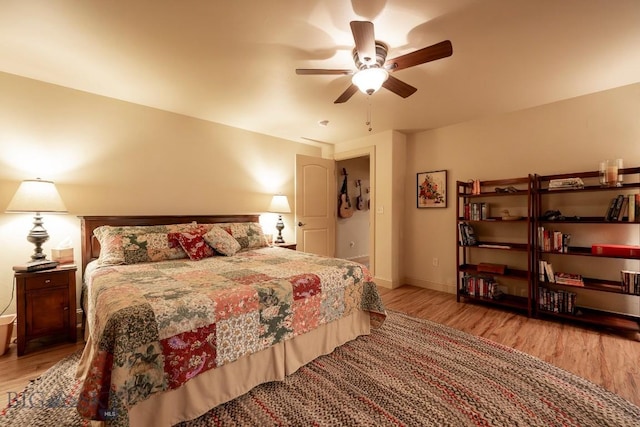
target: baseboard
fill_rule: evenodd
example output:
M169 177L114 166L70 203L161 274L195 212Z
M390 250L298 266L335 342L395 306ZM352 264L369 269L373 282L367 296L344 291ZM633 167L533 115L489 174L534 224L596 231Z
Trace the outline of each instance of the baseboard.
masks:
M393 289L394 287L392 282L387 280L376 277L374 277L374 282L379 286L390 289Z
M414 286L433 290L452 294L456 294L456 284L447 284L437 283L416 278L406 277L403 283Z

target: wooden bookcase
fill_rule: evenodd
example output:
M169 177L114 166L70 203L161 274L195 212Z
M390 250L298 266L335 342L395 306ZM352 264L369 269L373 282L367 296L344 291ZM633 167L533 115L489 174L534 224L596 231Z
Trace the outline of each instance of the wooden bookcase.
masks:
M473 182L456 181L457 196L456 203L457 251L456 256L457 270L456 301L475 302L513 308L524 312L530 317L533 313L533 305L532 280L534 256L532 243L534 226L533 215L533 175L519 178L479 181L479 192L473 193ZM469 224L474 230L476 241L474 245L465 244L461 236L460 224ZM480 265L485 264L506 266L503 272L491 273L480 271ZM481 215L477 218L472 212L474 204ZM506 208L511 215L507 218L501 211ZM491 295L496 288L500 291L498 295ZM485 214L482 216L482 203L485 207ZM481 278L485 285L478 284ZM497 285L486 285L492 281Z
M628 244L628 236L637 238L640 234L640 217L631 222L625 217L614 221L605 219L611 198L621 194L626 196L639 193L640 185L640 168L621 169L625 183L620 187L602 187L598 182L598 172L594 171L541 176L535 176L535 206L536 226L533 244L535 248L533 291L535 302L535 315L539 317L575 321L595 326L627 331L640 332L639 318L621 312L605 311L581 306L582 289L586 290L592 300L600 293L606 293L608 300L619 298L640 298L623 292L619 270L629 269L628 265L636 263L636 271L640 271L640 259L631 257L592 255L591 244L603 243L616 244ZM562 308L552 310L540 300L546 290L566 295L570 293L577 294L572 312L563 312ZM554 275L567 265L574 269L563 273L580 275L584 285L561 284L548 281L542 270L541 261L551 263ZM540 227L570 236L569 244L559 250L544 246L543 235ZM578 189L548 189L551 179L581 178L585 187ZM562 217L550 219L544 215L548 210L560 210Z

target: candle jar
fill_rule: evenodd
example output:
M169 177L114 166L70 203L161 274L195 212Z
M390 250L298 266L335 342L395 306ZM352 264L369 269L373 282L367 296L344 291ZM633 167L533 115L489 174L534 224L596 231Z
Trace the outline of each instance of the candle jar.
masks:
M601 187L607 187L607 161L601 161L599 164L599 182Z
M600 163L600 173L599 171L600 181L601 185L605 187L614 187L618 186L618 160L621 162L621 159L616 160L608 160Z

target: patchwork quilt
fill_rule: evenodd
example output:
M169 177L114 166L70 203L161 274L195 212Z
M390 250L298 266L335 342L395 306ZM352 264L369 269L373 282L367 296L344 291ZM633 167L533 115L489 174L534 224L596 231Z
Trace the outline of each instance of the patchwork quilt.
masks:
M382 302L368 270L360 264L344 260L317 256L281 248L268 247L240 252L231 257L221 256L195 261L185 259L128 265L103 266L94 270L85 280L84 297L94 356L90 363L90 370L82 386L78 410L83 417L96 420L109 419L110 413L126 414L127 409L155 393L179 387L200 373L223 365L351 314L357 310L369 311L373 328L381 325L386 315Z

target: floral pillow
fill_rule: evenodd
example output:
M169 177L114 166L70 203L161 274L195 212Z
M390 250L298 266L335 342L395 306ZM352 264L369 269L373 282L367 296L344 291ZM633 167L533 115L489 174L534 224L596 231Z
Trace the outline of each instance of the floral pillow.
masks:
M204 240L217 252L223 255L231 256L238 252L241 248L241 247L237 240L229 233L222 228L217 226L213 226L210 231L203 235Z
M196 224L181 224L150 226L125 226L121 227L103 226L95 228L94 233L100 244L100 256L98 261L99 265L117 265L185 258L188 256L179 244L172 244L168 237L169 233L192 230Z
M203 237L202 230L195 229L191 231L178 233L172 233L171 236L176 238L182 248L191 260L200 260L204 258L211 257L215 255L214 251L207 243Z
M261 225L256 222L246 222L244 223L224 223L216 224L217 226L222 228L234 237L240 245L242 249L248 249L259 248L268 246L268 243L262 229Z

